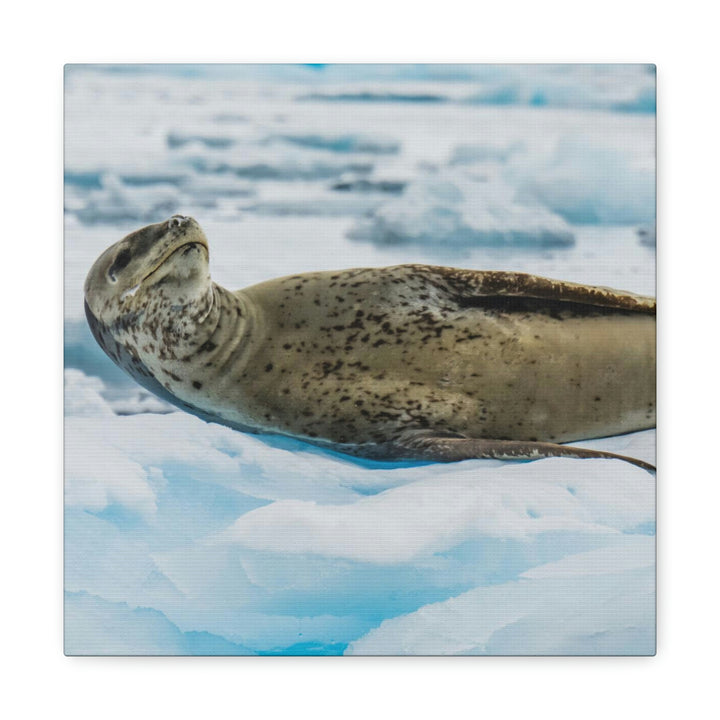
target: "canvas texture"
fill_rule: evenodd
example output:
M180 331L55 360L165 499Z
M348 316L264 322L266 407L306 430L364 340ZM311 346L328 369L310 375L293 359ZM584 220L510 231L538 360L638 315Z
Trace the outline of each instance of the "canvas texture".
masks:
M64 642L66 655L649 655L655 654L655 216L655 68L651 65L68 65L65 70L65 308ZM560 456L543 442L631 458Z

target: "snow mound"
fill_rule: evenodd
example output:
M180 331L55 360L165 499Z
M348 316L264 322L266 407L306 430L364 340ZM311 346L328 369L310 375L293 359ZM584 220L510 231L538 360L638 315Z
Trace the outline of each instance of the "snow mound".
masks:
M655 171L654 162L641 161L631 154L611 145L594 142L585 137L567 137L560 140L551 153L511 164L507 174L517 186L519 198L534 200L573 224L588 224L630 225L653 222L655 218Z
M347 176L341 178L331 186L334 191L341 192L364 193L384 193L394 195L401 194L404 190L407 183L401 180L377 179L370 179Z
M457 145L453 150L448 163L451 166L473 165L479 163L506 163L511 156L526 150L524 143L519 141L506 144L465 144Z
M86 374L84 370L73 367L66 367L64 374L65 416L107 417L118 415L131 415L145 413L165 414L171 412L175 412L176 408L139 386L121 371L117 376L113 371L106 380L96 376ZM117 370L116 366L103 364L112 371Z
M175 213L179 206L178 189L173 185L161 183L145 186L128 186L117 175L107 174L101 177L101 189L91 190L83 206L75 209L74 214L84 224L107 223L117 223L131 221L142 223L158 222Z
M496 78L489 78L482 88L464 99L466 103L482 105L501 105L590 110L602 110L648 114L655 113L656 107L654 73L648 72L648 66L634 65L622 66L574 65L561 68L557 66L518 66L510 67Z
M385 245L409 243L458 246L468 245L564 247L573 245L574 237L570 228L562 218L532 201L525 203L518 202L512 189L499 180L475 179L469 176L443 175L422 178L411 183L401 197L383 204L371 217L359 221L349 232L349 238Z
M645 114L655 113L655 68L651 65L632 64L500 65L438 65L356 66L331 65L324 68L312 80L326 80L326 84L312 91L299 94L297 100L321 102L420 104L427 105L454 103L482 106L522 106L541 109L554 108Z
M302 183L292 184L267 182L263 190L262 197L243 205L243 211L272 216L322 216L326 217L361 216L375 210L385 199L380 193L364 192L337 192L322 183Z
M125 603L112 603L80 591L80 593L66 593L65 608L65 655L150 655L254 655L252 651L238 644L206 632L182 632L159 611L149 608L131 608Z
M335 153L362 153L386 155L398 154L401 144L393 138L380 135L352 134L335 135L315 134L287 134L270 137L268 142L278 141L305 148L325 150Z
M348 647L347 654L379 655L392 654L447 655L653 655L655 650L654 538L628 536L605 548L568 556L561 561L537 567L508 583L475 589L443 602L426 606L413 613L386 621Z
M601 464L584 470L580 484L571 479L580 469L559 460L545 460L530 468L522 464L506 464L500 468L490 468L476 462L462 463L450 468L434 467L431 473L406 471L415 481L371 497L361 498L352 504L335 507L297 500L279 501L246 514L218 538L219 542L239 543L245 547L278 553L311 554L382 564L421 562L434 554L445 552L462 543L490 538L523 540L544 533L588 532L604 534L633 529L651 517L654 498L654 480L648 473L618 467L619 461L609 461L615 471L611 477ZM597 487L603 476L607 477L603 487ZM628 510L621 510L614 506L622 498L621 507Z
M353 91L323 92L317 92L300 95L295 99L300 101L343 102L378 103L445 103L450 99L445 95L432 92L395 91L391 90L384 91L375 89L369 90L358 89Z
M203 173L222 174L229 173L248 180L261 181L272 180L295 181L328 180L349 172L367 174L374 168L372 163L361 158L338 159L320 151L298 150L268 147L247 146L241 153L224 152L220 154L202 153L187 154L182 161L198 172Z
M468 593L505 588L489 600L516 605L524 624L516 639L484 641L469 623L471 645L458 646L455 639L469 614L441 621L426 638L436 638L432 652L587 652L634 651L642 639L648 647L653 619L644 603L651 578L637 583L633 539L651 541L654 530L654 480L648 473L619 461L547 459L528 463L469 461L450 465L364 462L329 453L288 438L246 435L184 414L91 417L81 412L66 418L66 590L136 607L153 608L184 632L209 633L257 652L289 654L300 652L340 653L392 619ZM654 431L584 443L653 460ZM74 641L73 653L114 646L99 623L90 622ZM643 615L640 631L627 620L630 605ZM351 646L353 652L376 652L379 644ZM577 554L610 548L591 562ZM517 598L509 588L531 583L533 587ZM143 627L144 619L125 610L127 621ZM384 652L403 652L402 647L383 641ZM165 630L155 625L147 631L164 637ZM95 618L95 611L84 604L81 610ZM543 628L558 628L543 640ZM605 598L605 615L596 607ZM574 597L573 606L557 598ZM99 401L88 395L89 407ZM529 638L525 650L519 637ZM190 652L184 644L176 652Z
M64 372L65 415L107 416L115 414L103 396L102 392L106 387L100 378L87 376L81 370L74 368L66 368Z
M192 143L201 145L207 148L222 149L232 146L236 141L232 137L228 137L221 135L206 135L184 134L176 132L172 132L167 135L166 141L169 148L173 149L185 146Z

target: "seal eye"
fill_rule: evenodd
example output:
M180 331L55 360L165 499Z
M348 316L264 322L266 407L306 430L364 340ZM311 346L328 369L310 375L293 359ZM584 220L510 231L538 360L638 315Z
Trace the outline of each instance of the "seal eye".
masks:
M114 282L116 281L116 273L124 269L129 263L132 257L131 251L125 247L117 256L108 271L109 278Z

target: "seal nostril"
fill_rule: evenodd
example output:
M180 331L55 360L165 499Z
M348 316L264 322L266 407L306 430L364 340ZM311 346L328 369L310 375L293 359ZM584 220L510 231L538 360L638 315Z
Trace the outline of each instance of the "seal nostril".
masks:
M169 228L178 228L183 226L188 223L190 219L189 217L180 215L174 215L168 220L168 224Z

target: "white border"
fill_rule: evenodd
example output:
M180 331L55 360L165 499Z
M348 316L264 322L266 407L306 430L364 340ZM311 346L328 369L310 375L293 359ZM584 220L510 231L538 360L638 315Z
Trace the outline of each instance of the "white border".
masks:
M480 3L267 3L261 9L223 2L155 4L133 0L113 5L70 1L51 6L9 10L3 69L3 272L3 376L10 393L5 413L12 438L4 476L4 655L7 660L3 706L14 716L43 717L52 712L79 717L213 717L233 713L263 717L305 714L322 717L451 717L489 714L502 717L628 717L653 713L702 717L714 705L715 646L718 641L714 562L717 548L718 480L714 466L717 357L710 343L718 327L713 299L717 285L717 160L716 25L699 2L686 2L672 14L649 2L518 2L492 8ZM659 655L654 658L373 659L207 658L149 659L64 658L61 648L61 351L62 65L67 62L236 61L581 61L654 62L658 64L660 373L659 490Z

